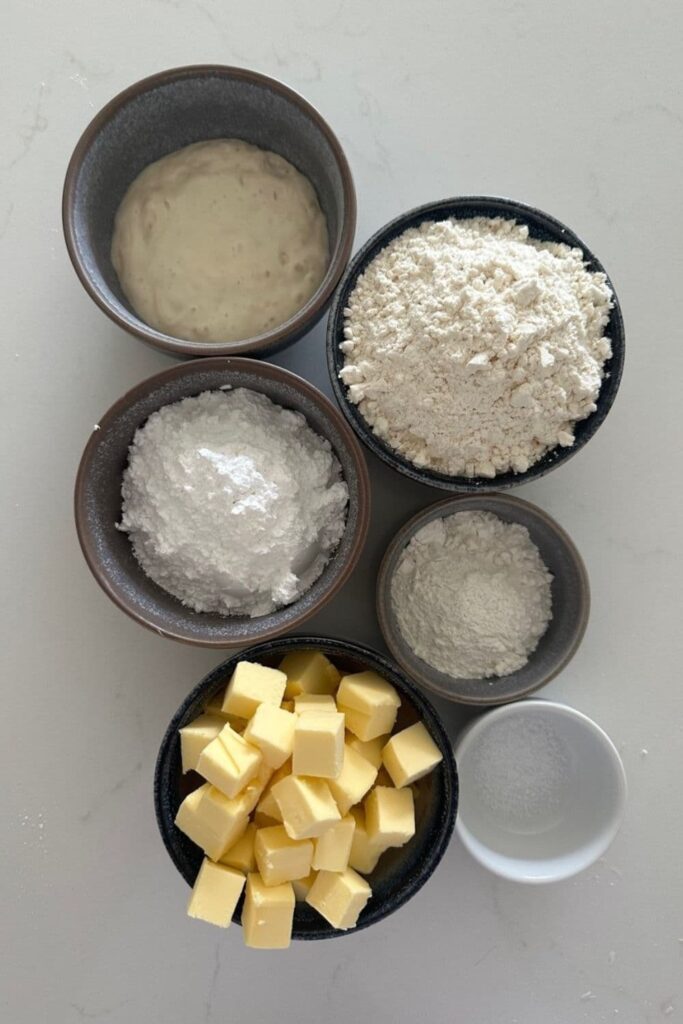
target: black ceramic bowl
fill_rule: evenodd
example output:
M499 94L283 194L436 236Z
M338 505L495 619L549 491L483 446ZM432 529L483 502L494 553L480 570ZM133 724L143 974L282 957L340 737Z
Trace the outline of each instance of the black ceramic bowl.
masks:
M344 364L344 356L339 347L344 338L344 310L358 278L369 264L394 238L426 221L480 217L503 217L527 225L531 237L545 241L558 242L582 249L588 270L605 272L603 266L576 234L555 218L523 203L497 197L469 196L441 200L423 205L397 217L374 234L353 257L342 278L331 305L327 328L327 358L332 385L343 412L358 435L372 452L393 468L419 482L449 491L464 492L509 488L541 477L569 459L587 443L607 416L616 396L622 373L624 358L624 327L620 306L611 280L614 305L605 333L611 339L613 354L606 366L606 375L598 398L596 411L575 426L575 441L573 447L552 449L524 473L505 472L493 478L453 476L416 466L375 434L358 409L348 398L347 389L338 376Z
M246 69L207 64L166 70L134 84L111 100L94 118L81 137L69 163L63 193L63 226L69 255L84 288L105 313L122 328L155 347L178 356L260 355L277 351L303 335L322 317L348 260L355 232L356 200L350 169L340 144L325 120L306 100L280 82ZM314 186L327 221L330 243L330 262L322 284L306 304L286 322L261 335L231 343L207 343L172 337L149 326L134 313L122 291L110 257L114 215L129 185L147 165L190 143L223 137L236 137L282 155L307 177Z
M93 431L82 456L75 487L75 516L79 542L90 569L107 596L132 618L162 636L200 646L222 648L243 646L298 627L333 597L352 573L364 545L369 520L370 484L362 448L338 410L317 388L298 376L272 364L251 359L222 357L181 363L138 384L106 412ZM311 428L329 441L341 465L343 477L350 491L345 531L335 552L314 584L294 602L260 617L230 616L197 612L187 607L151 580L136 561L129 538L115 527L121 516L121 482L134 432L158 409L179 399L227 386L248 388L266 395L275 403L303 414Z
M290 651L314 647L328 655L341 669L351 672L374 669L394 685L403 700L396 726L401 729L421 719L444 756L442 763L416 786L416 835L404 847L388 851L382 856L376 869L368 878L373 894L354 929L347 932L336 930L306 904L297 902L294 919L293 937L297 939L324 939L352 933L382 920L416 894L435 870L447 847L454 827L458 798L457 771L449 739L432 705L394 664L373 650L347 641L311 636L296 636L260 644L231 657L216 668L195 687L175 714L161 743L156 766L154 792L157 821L164 844L175 866L188 884L193 885L203 858L202 851L174 826L174 819L182 799L201 782L195 773L182 774L178 730L196 717L210 698L225 686L237 662L248 658L273 667ZM232 920L240 924L242 905L241 901Z

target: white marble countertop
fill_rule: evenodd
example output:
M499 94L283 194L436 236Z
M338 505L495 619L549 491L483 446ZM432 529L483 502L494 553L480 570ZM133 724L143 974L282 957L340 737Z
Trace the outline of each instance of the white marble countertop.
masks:
M683 128L679 46L683 8L673 0L546 3L542 0L380 1L256 0L244 7L215 0L4 0L1 39L3 147L0 162L3 340L1 460L3 561L3 842L0 1019L8 1024L267 1022L425 1021L441 1024L574 1024L578 1022L654 1022L683 1019L683 909L681 783L683 748L680 502L681 263L679 197ZM529 889L496 879L473 862L456 839L427 888L395 915L357 936L260 955L244 949L239 928L222 933L185 919L186 890L158 838L152 804L152 774L157 747L170 716L187 691L221 656L166 642L129 621L98 590L79 553L70 511L75 468L93 422L124 389L172 362L117 330L86 297L67 259L60 227L60 193L67 160L84 124L120 88L163 67L196 62L235 63L268 72L303 92L329 119L350 156L359 198L358 244L390 217L420 202L455 194L502 193L536 205L571 225L603 260L619 291L627 327L627 367L618 401L595 440L566 467L518 493L545 507L568 529L588 562L594 607L585 642L570 667L543 692L591 714L615 739L627 768L631 797L623 829L604 860L571 882ZM441 497L372 462L376 501L371 536L361 572L311 626L378 644L371 583L384 544L409 513ZM322 326L277 360L328 390ZM457 707L440 704L454 737L464 719Z

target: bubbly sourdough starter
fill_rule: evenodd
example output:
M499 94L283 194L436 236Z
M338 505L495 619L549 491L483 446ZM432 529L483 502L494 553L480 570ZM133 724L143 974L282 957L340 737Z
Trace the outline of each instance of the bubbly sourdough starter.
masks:
M283 157L234 138L194 143L147 166L130 186L116 214L112 244L112 260L125 294L137 314L151 326L174 336L199 341L237 341L257 335L285 322L306 303L320 285L328 266L328 238L326 221L311 183Z

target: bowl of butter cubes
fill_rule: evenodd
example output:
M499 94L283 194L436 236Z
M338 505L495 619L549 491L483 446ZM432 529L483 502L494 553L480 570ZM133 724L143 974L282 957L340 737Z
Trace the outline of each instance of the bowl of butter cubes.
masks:
M155 807L162 839L175 866L192 889L187 907L188 916L219 927L241 924L245 945L262 949L286 949L292 939L322 939L348 934L382 920L418 892L438 866L451 838L457 810L458 778L450 742L432 706L395 664L371 649L342 640L302 635L258 644L224 661L195 687L173 717L160 747L155 774Z

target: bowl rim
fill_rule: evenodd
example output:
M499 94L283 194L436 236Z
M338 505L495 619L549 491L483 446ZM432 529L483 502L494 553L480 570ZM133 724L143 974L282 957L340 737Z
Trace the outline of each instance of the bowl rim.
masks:
M437 734L440 748L444 756L442 763L447 794L447 812L439 828L437 840L414 872L408 874L388 908L375 912L370 902L366 918L353 928L345 931L334 929L325 922L317 931L299 933L294 929L292 938L307 941L334 938L354 934L384 919L403 906L424 886L440 863L450 843L456 822L459 793L457 764L452 744L440 715L430 700L390 657L362 643L327 635L289 634L270 641L257 643L231 655L204 675L184 699L172 717L161 741L155 765L154 782L154 802L157 825L165 848L175 868L187 883L191 884L171 848L170 839L172 822L162 802L170 784L170 751L181 722L194 703L213 686L226 678L232 666L241 660L256 659L264 654L270 656L281 651L283 655L296 648L321 648L333 658L336 653L366 661L378 671L387 673L391 682L398 680L397 688L409 696L423 720L427 719L431 730ZM237 911L232 922L240 924Z
M622 825L628 796L628 782L623 760L614 742L605 730L585 713L570 705L560 701L544 698L533 698L512 704L502 705L477 717L464 728L454 745L455 757L459 757L491 722L511 713L524 713L525 708L541 706L555 716L573 718L596 737L609 754L615 769L615 775L618 780L618 797L608 824L592 846L590 855L582 858L577 853L574 866L567 864L565 868L546 875L529 876L513 869L515 858L507 858L511 868L507 871L500 865L495 866L481 855L480 848L488 852L491 848L482 843L478 843L460 814L456 821L456 831L464 846L475 860L498 877L525 884L538 885L566 880L586 869L604 854L614 840ZM549 865L560 858L552 858L545 861Z
M326 332L326 342L328 371L335 396L343 412L362 441L374 454L393 469L422 484L455 493L472 493L513 488L540 478L562 465L581 450L591 439L605 420L617 396L625 363L625 331L620 302L612 280L601 262L579 235L555 217L530 204L497 195L464 195L435 200L415 207L393 218L373 233L353 256L341 277L330 306ZM609 327L612 355L607 363L595 411L577 424L584 424L580 438L569 448L554 447L523 473L507 471L492 478L455 476L417 466L378 436L348 397L348 390L338 377L344 361L339 346L343 339L343 313L348 292L361 273L388 243L406 230L432 218L446 219L450 216L465 220L473 216L504 217L532 227L542 224L548 232L556 235L554 241L580 248L592 270L603 273L612 292L613 306L610 312ZM481 208L478 213L457 213L476 207ZM552 455L552 461L545 462Z
M69 257L82 286L90 297L110 319L129 334L158 349L176 356L203 357L272 353L285 346L311 328L323 314L337 286L351 255L357 219L357 203L354 182L347 158L337 137L321 113L297 91L274 78L251 69L221 64L198 64L173 67L142 78L120 91L97 112L80 135L67 166L62 193L62 228ZM77 181L84 158L102 128L132 100L144 93L171 82L199 77L220 77L239 80L270 90L300 109L315 125L329 144L341 176L344 204L339 241L320 286L301 309L271 331L232 343L201 342L175 338L148 325L132 310L136 323L131 323L114 308L93 284L87 266L81 258L77 242L74 220Z
M104 571L91 533L87 526L85 503L86 486L97 447L108 428L114 424L121 413L151 390L179 377L191 376L194 372L242 370L287 384L313 401L333 423L345 442L355 466L358 483L357 516L354 539L347 558L334 582L311 607L302 612L280 628L272 627L259 634L259 643L300 626L334 598L355 569L367 539L371 508L371 491L368 467L362 447L337 407L311 382L287 369L266 361L242 357L219 356L178 363L137 383L114 402L98 420L85 446L79 462L74 489L73 506L77 537L85 560L93 576L106 595L130 618L157 634L193 646L225 650L244 645L244 640L226 640L200 639L169 629L162 629L147 619L145 615L130 606L111 585L108 576Z
M454 703L480 707L502 706L515 703L543 687L564 670L578 650L584 638L590 616L591 600L589 576L581 554L569 535L559 523L543 509L531 502L513 495L494 491L475 494L459 494L438 501L423 508L405 522L392 537L381 559L376 585L376 612L383 639L392 656L405 671L431 692ZM556 666L538 681L509 696L494 695L466 696L447 693L434 683L430 666L415 656L420 663L419 668L409 663L394 640L394 633L390 624L389 608L391 600L391 582L390 563L398 552L404 548L420 527L433 519L435 511L442 510L441 518L462 510L457 506L475 504L478 500L495 502L512 510L523 509L548 526L567 551L578 572L580 595L580 614L571 643ZM456 687L459 680L452 679Z

